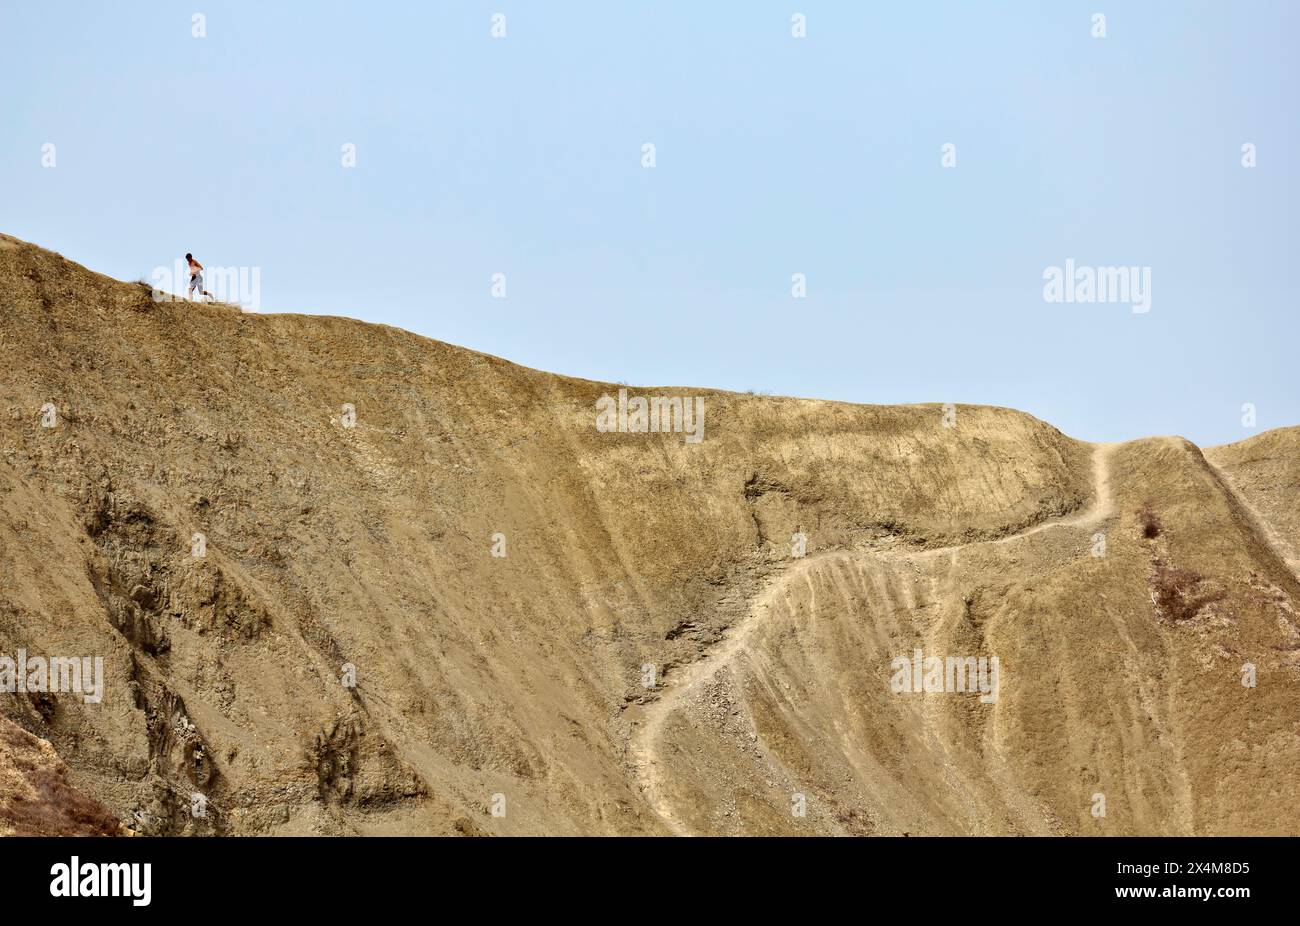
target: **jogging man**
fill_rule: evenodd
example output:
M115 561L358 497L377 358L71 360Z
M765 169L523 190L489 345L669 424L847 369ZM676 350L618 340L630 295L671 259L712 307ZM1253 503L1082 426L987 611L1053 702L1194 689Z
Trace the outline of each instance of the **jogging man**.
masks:
M202 277L203 266L193 258L192 254L188 253L185 255L190 272L189 285L187 292L187 297L191 297L196 289L200 292L201 296L206 296L215 300L214 296L203 288L203 275Z

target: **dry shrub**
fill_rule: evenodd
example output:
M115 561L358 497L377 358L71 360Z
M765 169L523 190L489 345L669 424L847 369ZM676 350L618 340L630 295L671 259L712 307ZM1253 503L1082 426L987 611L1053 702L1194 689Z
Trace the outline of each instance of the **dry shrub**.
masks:
M1148 501L1137 513L1142 529L1142 538L1150 540L1157 538L1162 533L1162 526L1158 516Z
M50 754L43 752L39 740L11 723L0 721L0 777L7 786L0 795L0 831L7 830L16 835L56 836L115 835L121 833L121 825L115 816L97 801L72 787L65 766Z
M1170 566L1158 558L1154 565L1154 574L1151 580L1157 606L1164 616L1175 622L1182 622L1194 618L1203 607L1224 598L1224 591L1195 571Z

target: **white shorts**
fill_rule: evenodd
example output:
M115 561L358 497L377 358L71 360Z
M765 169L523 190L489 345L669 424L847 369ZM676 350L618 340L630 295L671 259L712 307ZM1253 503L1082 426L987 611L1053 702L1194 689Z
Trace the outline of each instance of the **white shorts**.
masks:
M203 278L201 273L198 273L191 276L188 292L192 292L196 289L203 291Z

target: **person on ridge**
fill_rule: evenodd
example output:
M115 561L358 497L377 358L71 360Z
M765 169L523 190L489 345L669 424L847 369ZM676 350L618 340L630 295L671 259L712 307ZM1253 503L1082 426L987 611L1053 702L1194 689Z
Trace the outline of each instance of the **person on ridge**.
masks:
M185 255L190 272L189 285L187 292L187 298L192 296L193 292L197 289L200 293L201 297L206 296L215 300L213 294L203 289L203 279L202 272L204 268L198 261L194 259L192 254L188 253Z

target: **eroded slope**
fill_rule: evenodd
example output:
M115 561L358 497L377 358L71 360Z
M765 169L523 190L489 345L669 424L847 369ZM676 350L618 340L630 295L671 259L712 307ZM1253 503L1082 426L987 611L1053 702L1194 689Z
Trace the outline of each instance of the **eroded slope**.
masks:
M55 745L79 786L142 832L638 833L790 830L789 788L809 795L801 831L1074 831L1081 791L1101 781L1127 831L1279 828L1256 797L1292 793L1295 747L1277 713L1295 681L1271 663L1266 698L1238 704L1193 671L1221 646L1244 653L1279 642L1282 624L1266 609L1296 593L1259 547L1198 546L1199 518L1226 498L1193 447L1158 441L1115 450L1111 556L1088 556L1097 501L1093 450L1014 410L959 406L947 422L940 406L876 407L676 389L630 388L632 394L704 397L705 440L691 445L679 434L597 433L594 403L619 387L545 374L400 331L337 318L243 315L229 307L154 300L146 287L113 281L31 245L0 237L0 651L103 656L107 682L100 704L68 696L0 696L3 715ZM998 705L973 708L956 699L879 703L878 662L916 639L934 646L998 649L1017 670ZM762 624L726 669L726 705L764 764L742 763L725 728L693 718L695 695L663 714L662 742L685 762L663 758L663 800L647 793L637 742L657 702L736 634L760 602L785 617ZM1186 608L1178 583L1152 598L1169 569L1199 569L1237 596L1243 571L1259 577L1259 606L1233 596L1230 616L1198 609L1167 628L1156 601ZM1245 724L1238 771L1211 782L1198 771L1226 754L1211 732L1225 717ZM1165 526L1157 541L1134 536L1137 512L1153 501ZM793 535L805 534L809 557L792 562ZM190 812L195 793L208 801L204 817ZM1268 784L1243 794L1248 775Z

